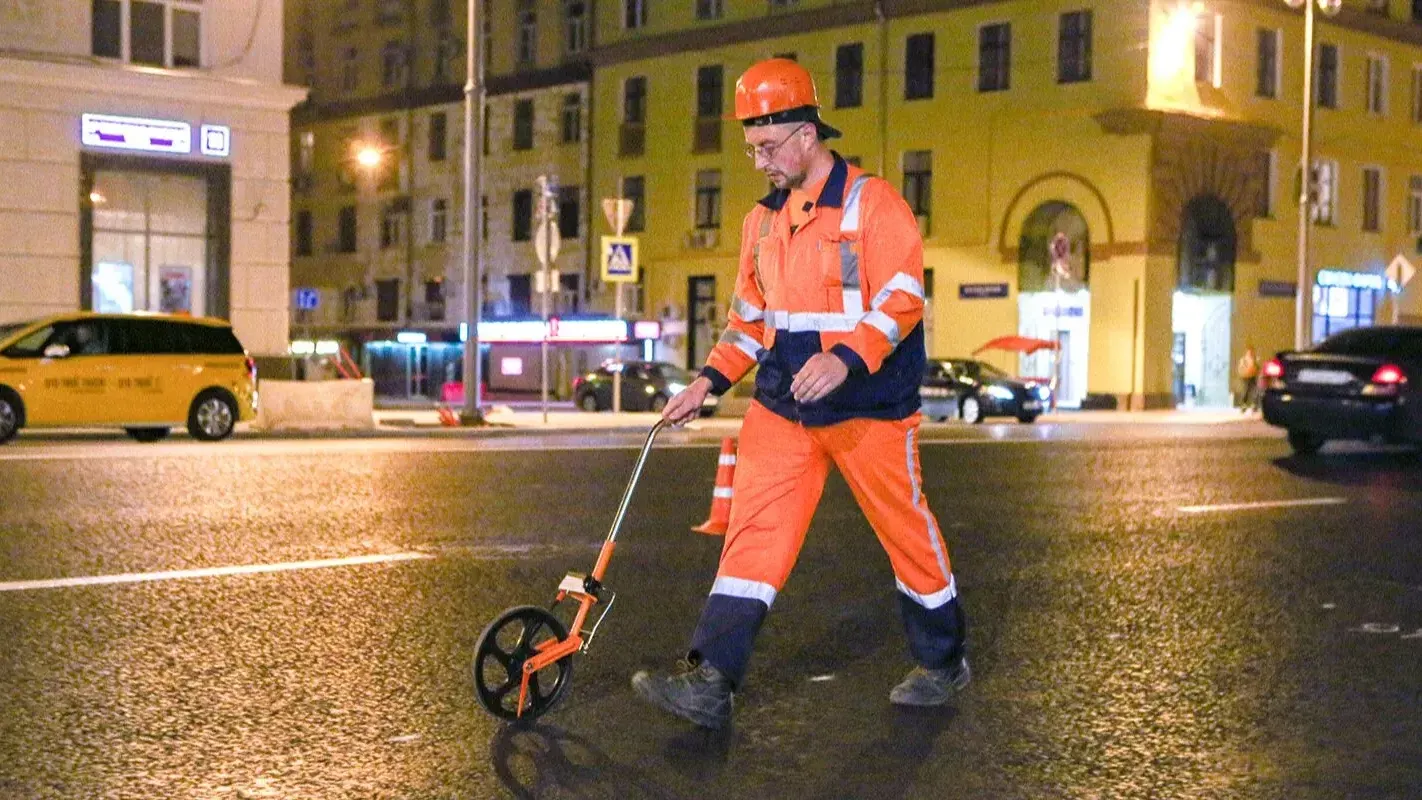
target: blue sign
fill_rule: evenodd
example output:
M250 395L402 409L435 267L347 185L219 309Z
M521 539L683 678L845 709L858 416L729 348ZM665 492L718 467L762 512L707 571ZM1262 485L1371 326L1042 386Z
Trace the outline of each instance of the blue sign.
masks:
M1009 294L1009 283L968 283L959 285L959 298L964 300L971 299L987 299L1006 298Z
M307 288L298 288L295 293L295 305L297 310L306 311L316 310L318 308L320 296L318 290Z
M1262 297L1283 298L1292 298L1296 296L1297 286L1296 282L1265 280L1260 280L1258 286L1258 295Z
M1389 280L1382 275L1367 273L1328 269L1318 271L1316 278L1317 285L1327 287L1338 287L1363 290L1380 291L1396 291L1398 287L1395 282Z

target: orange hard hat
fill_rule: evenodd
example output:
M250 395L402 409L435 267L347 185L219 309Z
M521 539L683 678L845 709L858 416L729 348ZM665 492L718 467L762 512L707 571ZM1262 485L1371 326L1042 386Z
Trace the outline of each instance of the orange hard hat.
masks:
M755 126L799 121L815 123L822 138L837 138L841 133L821 120L818 114L819 103L813 79L809 72L795 60L783 58L772 58L755 63L741 75L736 84L734 101L735 118L747 126Z

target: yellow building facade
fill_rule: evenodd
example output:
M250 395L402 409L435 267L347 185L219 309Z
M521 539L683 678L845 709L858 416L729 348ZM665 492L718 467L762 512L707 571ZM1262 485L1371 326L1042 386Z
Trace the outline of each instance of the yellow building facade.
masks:
M598 7L591 88L592 196L636 195L641 209L642 311L664 322L663 356L696 367L719 332L735 278L741 219L768 187L743 154L739 123L726 121L736 76L758 58L791 54L815 75L824 117L845 132L834 148L900 187L921 218L930 298L926 322L930 356L966 357L993 338L1015 334L1059 341L1061 358L988 351L981 357L1015 373L1056 376L1061 403L1139 408L1228 405L1238 388L1233 366L1248 345L1266 356L1292 346L1294 335L1303 69L1303 15L1278 2L1134 3L798 3L704 2L662 6L627 0ZM1422 321L1422 289L1404 289L1397 300L1383 289L1383 268L1399 254L1416 262L1422 233L1422 31L1409 4L1394 2L1390 8L1348 5L1336 18L1319 18L1313 145L1315 217L1305 294L1315 337L1353 325L1389 322L1400 298L1399 320ZM1060 233L1067 251L1054 271L1050 244Z

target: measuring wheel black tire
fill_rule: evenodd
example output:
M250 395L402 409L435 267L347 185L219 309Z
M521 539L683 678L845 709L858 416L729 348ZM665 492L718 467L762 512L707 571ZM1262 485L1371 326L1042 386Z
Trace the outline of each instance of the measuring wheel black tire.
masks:
M536 646L547 641L562 641L568 634L562 622L546 609L534 606L509 608L487 626L478 641L472 667L474 687L481 705L494 716L510 720L533 720L549 710L563 697L571 682L573 657L569 655L530 676L527 697L519 716L519 697L524 663L536 653Z

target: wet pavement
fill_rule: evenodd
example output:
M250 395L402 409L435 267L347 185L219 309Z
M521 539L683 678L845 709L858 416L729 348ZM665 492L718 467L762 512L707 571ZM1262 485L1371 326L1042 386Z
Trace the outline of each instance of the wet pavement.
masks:
M841 480L832 477L798 566L767 623L730 731L705 734L637 703L627 682L633 671L674 665L714 574L719 540L686 530L706 517L721 430L671 434L653 453L606 580L619 597L590 654L577 657L571 693L535 726L504 726L474 702L468 667L481 628L507 606L547 603L565 570L589 570L636 454L633 434L467 439L172 442L148 446L108 439L24 440L0 455L0 798L1422 798L1422 460L1410 453L1354 447L1302 462L1267 428L1244 425L1157 427L945 426L925 432L924 486L948 539L969 622L974 682L951 708L924 712L891 708L886 693L908 667L888 565ZM86 581L122 574L123 584Z

